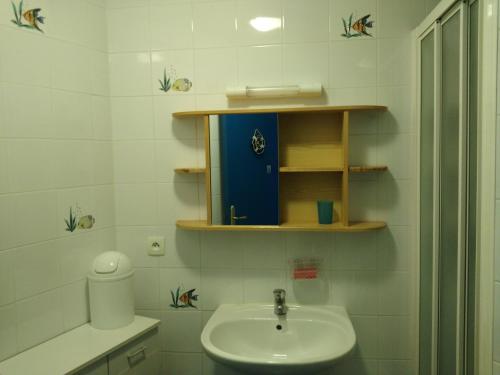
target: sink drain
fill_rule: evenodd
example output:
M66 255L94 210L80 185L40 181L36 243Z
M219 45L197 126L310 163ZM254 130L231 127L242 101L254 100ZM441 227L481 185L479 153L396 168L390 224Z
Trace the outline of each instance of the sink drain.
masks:
M277 330L281 330L282 328L282 327L279 323L276 327Z

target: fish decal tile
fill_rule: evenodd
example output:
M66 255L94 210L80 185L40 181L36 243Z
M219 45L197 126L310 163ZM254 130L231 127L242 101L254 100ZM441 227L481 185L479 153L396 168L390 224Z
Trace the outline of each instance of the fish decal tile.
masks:
M95 222L95 218L91 215L81 215L81 208L76 204L76 208L70 207L69 210L69 215L67 219L64 219L66 226L65 230L71 233L78 229L81 230L90 229L94 226Z
M78 229L91 229L93 226L95 222L95 218L91 215L86 215L84 216L79 218L78 225L77 224Z
M181 79L176 79L172 85L172 89L175 91L179 91L186 92L190 90L192 86L192 82L189 79L185 78L179 78Z
M17 6L13 1L11 2L14 15L15 19L12 19L11 22L22 28L33 29L43 33L44 31L40 28L40 24L44 24L45 20L45 17L41 16L40 13L43 10L40 8L35 8L24 10L24 0L21 0Z
M170 290L172 300L171 307L176 308L198 308L191 302L198 301L199 295L195 294L195 288L182 292L180 285L176 290L176 292Z
M342 20L344 29L344 33L340 35L346 38L368 36L372 37L373 35L368 32L368 29L373 28L374 22L373 20L370 20L371 15L369 14L362 17L356 20L353 19L353 15L352 13L347 21L343 17Z
M159 90L162 91L167 92L171 89L174 91L186 92L190 90L192 86L192 82L187 78L177 78L177 74L175 69L171 65L170 70L168 75L166 67L164 70L163 78L158 80L160 84Z

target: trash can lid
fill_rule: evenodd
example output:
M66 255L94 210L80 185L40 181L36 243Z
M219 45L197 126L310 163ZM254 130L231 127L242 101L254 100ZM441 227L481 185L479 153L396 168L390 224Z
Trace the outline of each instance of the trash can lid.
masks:
M95 258L92 267L90 274L94 277L102 277L106 278L111 277L117 277L130 274L132 271L132 267L131 263L129 259L125 254L115 251L109 251L101 254Z

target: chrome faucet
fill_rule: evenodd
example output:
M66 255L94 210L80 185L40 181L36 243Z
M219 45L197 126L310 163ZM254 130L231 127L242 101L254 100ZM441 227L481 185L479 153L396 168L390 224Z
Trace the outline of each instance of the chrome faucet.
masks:
M285 303L286 290L282 289L276 289L273 291L274 297L274 313L279 316L282 316L287 314L288 309Z

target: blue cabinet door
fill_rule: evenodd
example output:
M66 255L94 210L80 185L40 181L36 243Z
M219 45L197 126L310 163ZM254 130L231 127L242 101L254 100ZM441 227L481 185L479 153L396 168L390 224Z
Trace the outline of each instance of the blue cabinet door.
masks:
M223 223L227 225L279 225L279 173L278 150L278 118L276 113L271 114L253 114L221 115L219 131L221 154L221 178ZM230 217L236 217L233 221Z

